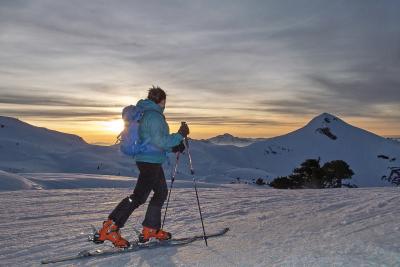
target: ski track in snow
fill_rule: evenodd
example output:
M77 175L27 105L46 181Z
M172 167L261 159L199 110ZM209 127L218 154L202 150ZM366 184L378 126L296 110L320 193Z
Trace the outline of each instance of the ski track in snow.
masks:
M213 231L229 226L231 230L225 236L209 240L209 247L205 247L204 241L197 241L189 245L181 247L159 248L112 256L78 260L57 264L50 266L400 266L400 237L399 230L400 208L398 204L400 199L399 188L328 189L324 190L278 190L241 185L232 185L228 187L202 188L199 193L205 220L206 230ZM57 256L74 254L84 249L102 248L106 245L94 245L86 241L91 224L99 227L108 214L121 199L131 193L131 189L70 189L66 190L28 190L4 192L0 193L2 207L0 211L0 266L39 266L42 259ZM170 231L177 237L202 233L194 191L190 188L176 188L173 192L166 222L166 229ZM132 228L140 229L147 203L133 213L122 232L124 236L134 239L135 235Z

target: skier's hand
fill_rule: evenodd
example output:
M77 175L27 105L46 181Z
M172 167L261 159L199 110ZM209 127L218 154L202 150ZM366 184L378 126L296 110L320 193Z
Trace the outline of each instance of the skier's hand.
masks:
M185 148L184 143L183 145L183 141L181 141L181 143L176 146L172 148L172 152L175 153L179 152L182 153L184 152Z
M185 139L189 133L190 133L188 125L184 122L182 122L180 129L179 128L178 133L182 135Z

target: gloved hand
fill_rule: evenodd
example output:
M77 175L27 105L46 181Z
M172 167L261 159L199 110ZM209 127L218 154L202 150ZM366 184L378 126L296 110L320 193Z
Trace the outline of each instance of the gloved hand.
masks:
M180 129L178 131L179 135L180 133L185 139L189 133L190 133L188 125L186 123L182 123Z
M172 148L172 152L174 153L178 152L183 153L184 149L185 151L185 147L182 140L181 143L176 146Z

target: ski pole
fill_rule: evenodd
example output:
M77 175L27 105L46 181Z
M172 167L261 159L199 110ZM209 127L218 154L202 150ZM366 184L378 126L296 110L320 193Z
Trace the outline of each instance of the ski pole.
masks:
M166 207L163 220L162 223L161 229L163 229L169 204L170 197L173 186L173 185L177 171L178 164L179 160L180 152L176 152L176 160L174 168L171 175L171 182L170 189L168 195Z
M208 246L206 233L205 230L200 204L197 187L194 170L192 162L192 158L190 152L188 139L186 136L185 141L185 143L189 159L190 169L191 175L193 175L193 180L196 196L199 211L202 227L203 231L203 235L206 246Z

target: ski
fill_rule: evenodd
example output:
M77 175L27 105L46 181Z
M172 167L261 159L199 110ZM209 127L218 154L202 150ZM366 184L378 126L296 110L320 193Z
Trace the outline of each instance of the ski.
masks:
M142 249L149 249L153 248L164 247L179 246L186 245L195 241L203 239L205 237L202 235L195 235L195 236L179 238L174 238L169 240L161 241L152 241L145 243L139 243L136 241L132 242L131 246L127 249L111 248L91 250L84 250L75 255L65 256L48 259L42 260L41 263L44 264L56 263L61 262L79 259L93 257L107 256L117 254L128 253L138 251ZM230 228L225 228L221 230L206 236L206 239L221 236L228 232Z

